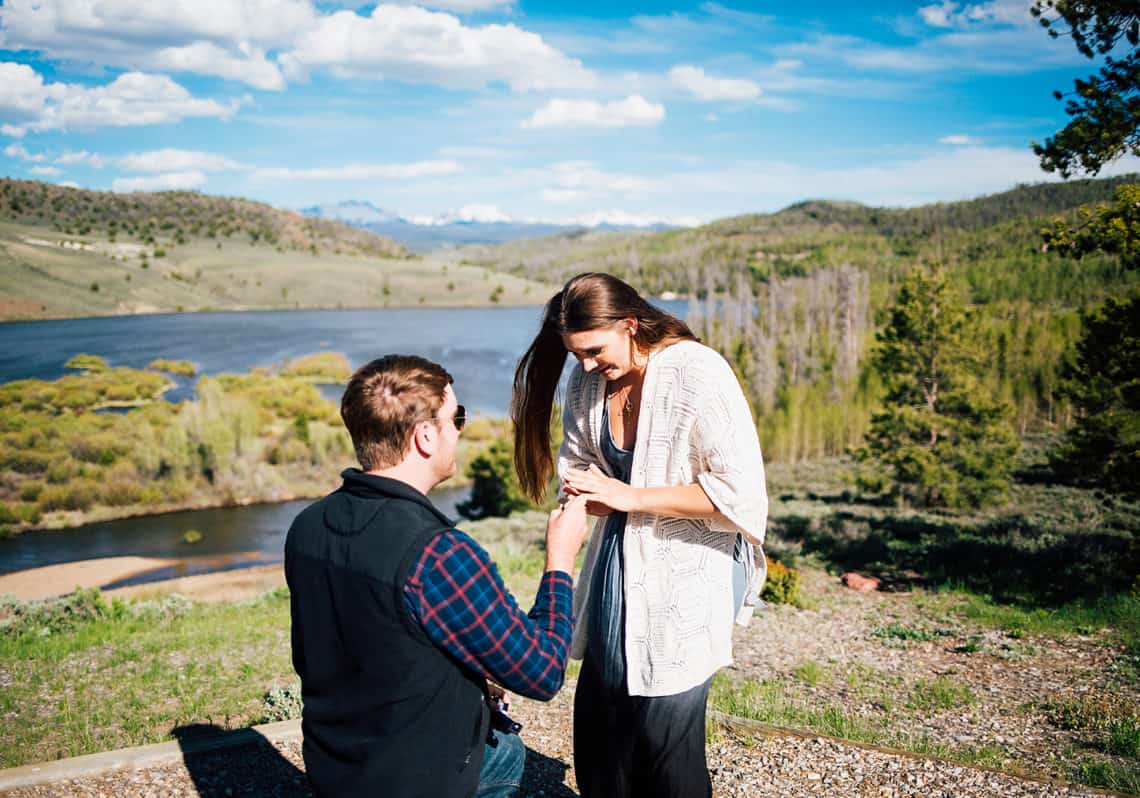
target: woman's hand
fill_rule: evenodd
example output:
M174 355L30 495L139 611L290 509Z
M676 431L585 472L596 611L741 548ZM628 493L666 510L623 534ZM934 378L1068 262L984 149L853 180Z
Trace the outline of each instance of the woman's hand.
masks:
M613 511L630 512L636 509L636 489L624 482L607 476L595 465L591 464L586 470L570 470L564 474L564 490L569 495L581 495L586 497L588 502L587 509L603 510L592 514L605 515Z

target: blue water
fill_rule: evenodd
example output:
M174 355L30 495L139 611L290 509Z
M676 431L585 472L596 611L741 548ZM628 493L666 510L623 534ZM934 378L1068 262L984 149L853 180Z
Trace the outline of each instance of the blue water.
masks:
M386 353L417 354L442 364L454 377L457 397L474 414L504 417L508 411L515 365L539 327L542 308L536 306L502 308L329 310L180 314L0 323L0 383L25 378L54 379L69 372L64 363L79 352L102 356L110 365L143 368L156 358L192 361L202 374L248 371L255 366L271 366L307 354L325 350L345 353L354 368ZM181 512L91 524L66 531L31 533L0 542L0 574L62 562L114 556L178 557L177 574L226 569L279 560L287 526L305 501ZM443 511L453 517L455 504L465 498L465 490L442 489L431 496ZM178 386L163 396L172 402L192 398L196 378L174 378ZM683 316L687 305L681 301L658 303L668 311ZM193 546L183 543L184 532L198 529L203 539ZM321 386L324 396L339 401L341 386Z
M473 413L506 415L515 365L539 326L541 307L514 307L510 308L394 309L177 314L28 322L0 324L0 382L26 378L54 379L68 372L64 363L78 352L100 355L112 365L143 368L156 358L192 361L202 374L247 371L256 366L273 366L303 355L328 350L345 353L354 368L386 353L418 354L441 364L454 376L458 397ZM174 378L178 386L165 396L175 402L193 396L194 378Z

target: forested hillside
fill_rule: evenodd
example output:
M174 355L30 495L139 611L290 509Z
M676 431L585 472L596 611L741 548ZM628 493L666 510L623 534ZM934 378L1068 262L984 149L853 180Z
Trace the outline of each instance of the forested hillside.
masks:
M1076 221L1079 206L1110 201L1116 187L1134 177L1025 186L973 201L884 210L846 202L807 201L774 214L733 217L698 228L653 234L587 234L520 242L489 249L462 249L463 260L554 283L585 270L614 272L647 293L675 292L690 295L689 319L696 332L733 362L755 408L767 457L789 462L839 454L861 443L882 392L867 357L883 312L903 274L921 264L941 263L955 289L972 308L978 372L986 389L1013 406L1016 430L1022 434L1057 430L1071 422L1071 407L1058 394L1062 359L1080 334L1080 310L1140 286L1140 274L1123 268L1117 259L1095 254L1076 263L1044 249L1040 231L1058 217Z
M251 201L180 192L122 194L87 191L31 181L0 179L0 320L185 311L533 303L545 289L526 280L474 266L426 262L386 238L334 221L311 218Z
M0 219L16 223L48 227L57 232L82 236L93 235L169 248L196 239L227 240L236 237L250 243L263 243L286 250L398 257L407 254L403 247L387 238L339 222L309 217L248 200L211 196L189 191L119 193L82 190L40 182L1 178L0 183Z

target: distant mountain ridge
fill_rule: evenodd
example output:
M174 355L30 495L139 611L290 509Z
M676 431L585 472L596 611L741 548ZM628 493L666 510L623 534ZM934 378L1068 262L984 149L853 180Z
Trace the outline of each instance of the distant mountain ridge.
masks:
M368 255L378 257L405 257L408 253L402 246L373 232L333 220L315 218L250 200L214 196L188 191L118 193L87 190L36 181L0 178L0 219L23 224L46 225L60 232L81 235L105 235L112 239L129 239L168 248L198 239L229 239L236 235L254 244L268 244L286 250Z
M299 210L303 216L335 220L393 239L414 252L423 254L444 249L473 245L494 245L514 241L588 230L619 230L662 231L676 228L664 222L644 225L610 223L603 220L596 224L562 224L514 220L494 208L473 208L433 217L405 217L358 199L312 206Z
M1119 184L1140 182L1140 174L1019 186L1011 190L970 200L932 204L910 208L877 208L850 201L805 200L774 213L744 215L720 219L702 226L658 232L563 233L539 239L514 241L496 246L470 246L458 253L465 262L556 285L582 271L609 271L651 293L727 290L730 276L743 271L755 282L806 276L817 269L846 264L869 271L874 284L889 285L901 270L920 262L941 262L968 285L979 302L996 297L1015 298L1024 294L1018 281L1037 281L1038 289L1056 278L1052 271L1067 272L1077 269L1071 262L1054 267L1055 255L1043 252L1040 231L1060 215L1075 223L1079 206L1110 201ZM1089 264L1106 260L1098 256L1087 259L1078 269L1086 276L1080 289L1089 297L1099 296L1103 276Z

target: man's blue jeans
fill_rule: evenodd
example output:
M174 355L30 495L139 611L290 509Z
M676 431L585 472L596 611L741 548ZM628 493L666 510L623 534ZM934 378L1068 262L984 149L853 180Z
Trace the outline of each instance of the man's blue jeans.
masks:
M498 742L497 746L486 745L479 783L474 798L514 798L519 793L525 761L526 747L517 734L503 734L495 730L493 733Z

